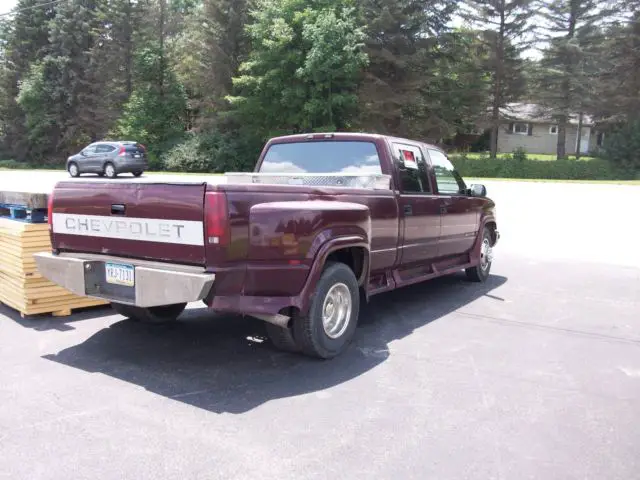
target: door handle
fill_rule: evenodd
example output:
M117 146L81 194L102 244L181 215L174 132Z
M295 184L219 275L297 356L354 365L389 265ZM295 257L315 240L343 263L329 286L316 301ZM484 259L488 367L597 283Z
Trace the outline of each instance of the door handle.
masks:
M412 215L413 213L412 206L410 205L404 205L403 210L405 215Z

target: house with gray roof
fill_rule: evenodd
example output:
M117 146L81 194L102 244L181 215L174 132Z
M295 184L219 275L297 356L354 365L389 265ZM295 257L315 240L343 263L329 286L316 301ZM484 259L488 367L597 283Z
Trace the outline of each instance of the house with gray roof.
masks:
M527 153L550 154L556 154L557 144L558 126L551 114L539 105L526 103L511 103L501 110L501 124L498 135L498 153L509 153L518 148L523 148ZM582 119L580 146L580 154L587 154L597 149L602 143L604 134L596 131L592 118L585 114ZM573 155L578 151L578 129L579 119L577 114L572 114L567 125L566 140L566 154Z

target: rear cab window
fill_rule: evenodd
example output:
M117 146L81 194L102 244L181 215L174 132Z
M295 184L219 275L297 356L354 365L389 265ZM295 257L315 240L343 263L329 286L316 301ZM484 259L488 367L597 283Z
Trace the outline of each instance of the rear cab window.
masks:
M306 141L287 143L277 143L270 146L265 155L259 169L259 173L280 173L295 174L312 173L375 174L382 174L380 159L375 143L368 141L348 141L336 140L334 141Z

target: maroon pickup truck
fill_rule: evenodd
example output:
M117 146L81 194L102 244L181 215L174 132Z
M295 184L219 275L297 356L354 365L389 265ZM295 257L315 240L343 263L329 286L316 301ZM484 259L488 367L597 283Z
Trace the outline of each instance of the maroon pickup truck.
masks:
M337 133L296 135L271 139L264 147L253 173L232 173L221 176L185 176L181 181L162 181L162 177L129 181L85 179L58 182L50 198L49 219L53 252L35 255L40 273L77 294L110 300L115 310L130 319L147 322L174 321L189 302L203 300L213 311L243 313L265 321L269 337L277 348L327 359L342 353L355 333L361 302L383 292L461 270L473 281L482 282L489 276L493 249L499 238L493 202L482 185L467 186L445 154L436 147L420 142L378 135Z

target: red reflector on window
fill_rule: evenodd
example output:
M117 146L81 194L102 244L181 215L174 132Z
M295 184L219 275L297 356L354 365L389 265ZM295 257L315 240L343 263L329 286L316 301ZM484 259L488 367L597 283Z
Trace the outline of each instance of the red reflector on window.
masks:
M402 150L405 161L409 161L414 162L416 161L413 152L404 150Z

